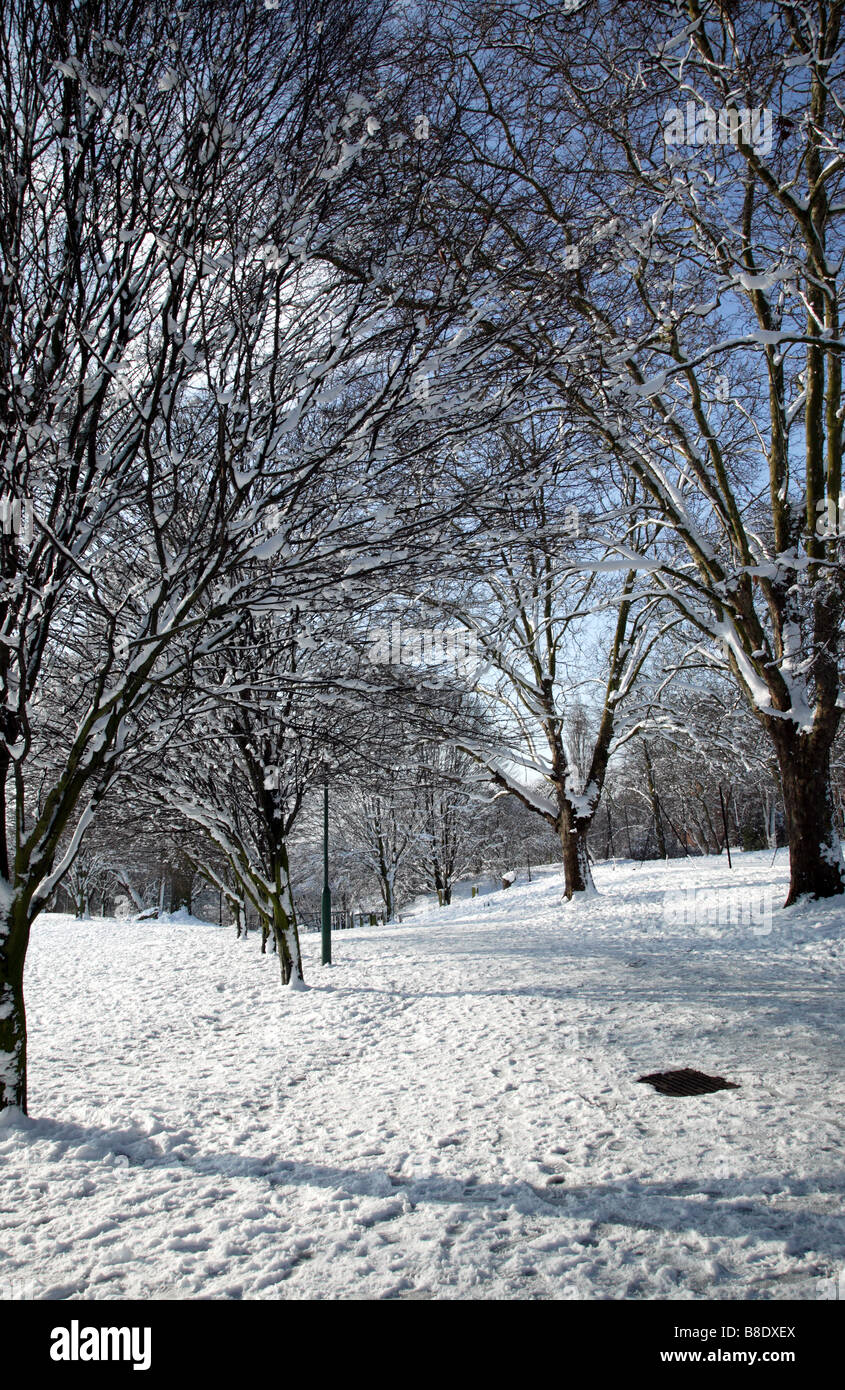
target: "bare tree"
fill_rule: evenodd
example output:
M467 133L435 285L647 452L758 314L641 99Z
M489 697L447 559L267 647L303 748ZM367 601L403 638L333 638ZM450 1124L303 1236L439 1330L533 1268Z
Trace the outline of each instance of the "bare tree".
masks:
M521 436L510 432L503 443L523 458L523 485L506 489L490 544L476 549L462 595L444 599L449 612L473 628L478 644L477 694L498 717L498 747L468 738L463 746L486 767L493 780L546 820L560 838L567 898L593 889L586 840L600 799L610 757L636 726L619 718L630 703L637 679L665 626L654 623L654 597L640 585L634 568L615 575L606 540L566 492L566 482L535 428Z
M0 1105L26 1106L26 1031L22 976L32 922L71 863L100 802L145 730L143 715L155 689L177 679L232 634L247 603L285 604L386 568L407 528L405 515L377 519L372 499L405 475L418 432L433 433L411 389L414 368L390 330L390 304L377 284L350 283L311 253L336 229L332 220L345 176L367 149L372 130L355 92L367 79L377 7L332 1L283 13L248 5L107 5L99 0L73 5L17 0L6 6L0 49L0 110L6 149L0 184L0 415L3 477L11 524L0 539L0 735L2 922L0 926ZM32 528L16 525L22 507L32 512Z
M830 793L830 753L842 712L840 685L845 607L842 508L842 389L840 313L845 175L840 3L722 5L693 1L624 7L607 0L564 8L539 5L488 7L459 0L428 11L426 50L415 49L419 70L452 104L439 121L451 155L430 210L445 260L470 261L485 287L497 281L476 329L508 345L513 371L521 364L536 397L556 396L594 429L610 465L637 479L658 525L652 552L651 586L692 625L712 662L733 677L778 755L790 847L791 879L788 900L843 892L843 866Z

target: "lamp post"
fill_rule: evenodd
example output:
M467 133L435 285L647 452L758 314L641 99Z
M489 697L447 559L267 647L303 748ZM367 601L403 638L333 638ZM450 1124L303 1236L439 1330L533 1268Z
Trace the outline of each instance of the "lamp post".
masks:
M324 879L321 900L321 964L330 965L332 961L331 946L331 894L329 885L328 836L328 778L324 779L323 797L323 857Z

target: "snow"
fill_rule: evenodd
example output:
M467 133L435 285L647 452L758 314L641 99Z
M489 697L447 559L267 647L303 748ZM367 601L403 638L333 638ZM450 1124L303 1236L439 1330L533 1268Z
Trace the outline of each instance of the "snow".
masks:
M38 1298L526 1298L812 1299L826 1297L844 1263L842 1120L844 903L783 910L787 855L736 853L733 873L723 858L597 866L598 898L563 905L561 871L550 866L507 889L439 908L419 904L403 924L336 933L332 969L319 968L319 935L303 938L308 991L281 990L277 959L225 928L181 922L86 921L46 914L36 923L27 977L31 1033L30 1119L10 1112L0 1130L0 1278ZM776 891L770 933L664 909L681 892L759 894ZM687 1065L728 1077L741 1089L686 1099L663 1097L635 1081L642 1073Z

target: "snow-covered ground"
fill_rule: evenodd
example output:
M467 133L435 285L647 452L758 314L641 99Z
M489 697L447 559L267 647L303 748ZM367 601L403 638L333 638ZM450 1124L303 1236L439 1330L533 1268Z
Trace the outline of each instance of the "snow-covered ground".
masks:
M32 1116L0 1126L0 1296L47 1298L801 1298L831 1297L845 1262L843 1118L845 906L774 911L770 926L755 908L751 924L719 925L712 906L696 926L663 909L666 891L706 886L748 896L771 884L782 901L786 867L783 851L772 871L769 854L738 854L734 871L715 859L598 867L600 896L576 908L562 904L557 870L446 909L420 909L401 926L338 933L332 970L319 969L319 937L304 937L310 991L281 991L276 960L218 927L43 917L36 926L28 973ZM725 1075L741 1088L690 1099L665 1098L635 1080L643 1072L687 1066Z

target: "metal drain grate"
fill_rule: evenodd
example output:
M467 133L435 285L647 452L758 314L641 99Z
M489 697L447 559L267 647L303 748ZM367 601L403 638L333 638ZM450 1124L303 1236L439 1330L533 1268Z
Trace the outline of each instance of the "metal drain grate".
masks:
M650 1084L659 1094L675 1096L689 1096L709 1093L727 1089L737 1089L739 1084L729 1081L722 1077L713 1077L693 1069L686 1068L660 1073L654 1073L639 1077L636 1081Z

